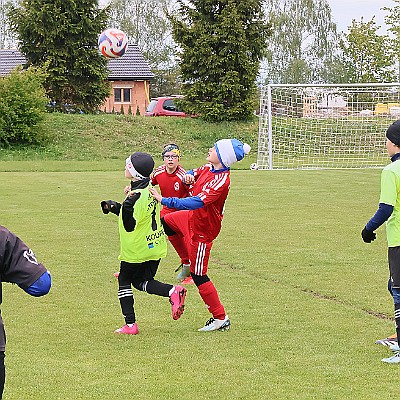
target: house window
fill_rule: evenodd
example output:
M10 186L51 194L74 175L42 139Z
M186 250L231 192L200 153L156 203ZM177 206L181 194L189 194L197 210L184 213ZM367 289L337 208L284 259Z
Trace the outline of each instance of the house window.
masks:
M131 101L131 88L114 88L114 101L117 103L130 103Z

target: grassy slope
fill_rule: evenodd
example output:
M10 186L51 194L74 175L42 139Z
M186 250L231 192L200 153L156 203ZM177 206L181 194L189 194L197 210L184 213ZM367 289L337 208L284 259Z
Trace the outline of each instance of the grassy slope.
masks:
M258 118L248 123L221 123L217 124L205 123L199 119L181 118L152 118L146 117L102 114L98 115L64 115L56 113L46 115L45 128L49 136L49 142L45 145L33 147L21 146L11 149L4 148L0 150L0 170L19 170L19 160L28 160L32 162L31 169L40 170L44 168L41 161L53 161L45 167L56 170L67 169L88 169L104 168L104 160L110 169L119 169L126 157L134 151L147 151L161 162L160 154L163 144L170 142L175 142L179 144L183 152L182 164L187 167L192 167L203 163L208 149L218 139L235 137L249 143L256 151L257 141ZM241 163L235 168L248 168L249 164L257 159L254 150L252 156ZM69 161L61 165L57 161ZM84 161L76 165L74 161ZM12 161L5 164L1 161ZM102 161L99 164L93 161Z

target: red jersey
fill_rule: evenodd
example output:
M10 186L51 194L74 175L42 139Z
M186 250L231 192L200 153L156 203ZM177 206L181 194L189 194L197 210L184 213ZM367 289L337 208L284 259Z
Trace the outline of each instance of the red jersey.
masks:
M203 242L211 242L217 237L221 229L225 202L229 192L230 186L230 169L225 169L219 172L211 172L211 164L207 164L199 168L193 170L194 176L196 180L191 190L193 196L197 196L204 202L204 207L190 211L190 227L193 233L193 240Z
M189 186L183 184L182 180L185 174L186 174L186 170L179 165L178 165L176 169L172 174L168 173L166 169L166 165L162 165L154 170L151 180L152 186L158 185L160 189L161 195L164 197L174 197L183 198L188 196ZM176 210L175 208L169 208L164 205L161 211L161 216L165 215Z

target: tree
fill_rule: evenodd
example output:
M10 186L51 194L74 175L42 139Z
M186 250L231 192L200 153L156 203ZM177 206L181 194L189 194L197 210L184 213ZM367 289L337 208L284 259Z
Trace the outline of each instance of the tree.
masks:
M337 47L338 39L336 31L336 25L332 22L330 6L326 0L282 0L278 1L270 0L267 4L267 12L273 25L273 35L269 43L267 57L265 63L265 74L267 81L275 83L315 83L324 82L330 79L330 69Z
M13 3L13 0L0 0L0 48L8 48L12 46L16 41L11 32L10 32L7 15L7 12Z
M110 92L107 80L106 59L99 54L97 47L98 34L104 29L107 18L107 9L101 11L97 7L97 0L22 0L18 6L13 6L9 15L12 28L18 33L21 52L27 57L27 65L45 67L48 75L45 86L49 97L59 105L71 103L86 112L96 111Z
M368 22L364 22L362 17L360 23L353 19L352 24L349 28L348 33L344 35L340 42L345 72L345 80L349 83L386 82L391 82L395 80L395 74L393 60L394 56L390 40L387 35L378 35L377 30L381 27L377 26L373 18Z
M0 79L0 143L4 144L27 143L35 143L39 142L45 138L45 130L43 123L45 112L45 106L48 102L43 85L45 77L45 73L39 69L31 67L23 71L21 66L12 71L10 75Z
M392 51L394 58L394 62L397 68L397 76L396 80L400 82L400 0L393 0L397 5L392 8L385 7L382 9L390 12L385 18L385 22L389 27L388 31L394 35L390 40Z
M188 1L178 0L179 6L178 16L169 15L174 39L182 48L179 61L183 84L183 93L185 97L180 104L187 113L201 114L203 118L210 121L233 120L244 120L249 118L254 111L253 97L260 61L264 54L266 40L269 33L269 27L265 22L260 0L194 0Z
M169 0L148 0L144 2L141 0L114 0L110 5L110 14L108 23L112 26L120 29L127 33L131 41L138 45L151 67L160 65L160 63L169 62L172 45L170 38L170 30L169 23L166 17L167 8L170 2Z

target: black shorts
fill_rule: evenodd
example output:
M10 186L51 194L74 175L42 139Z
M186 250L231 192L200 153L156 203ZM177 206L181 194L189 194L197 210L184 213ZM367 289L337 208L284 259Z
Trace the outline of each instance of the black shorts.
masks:
M121 260L120 267L120 273L118 279L120 285L132 284L136 287L137 284L144 281L152 280L156 273L161 260L152 260L141 263L129 263Z
M388 259L389 267L391 282L393 288L400 288L400 246L396 246L398 247L389 247L388 250Z

